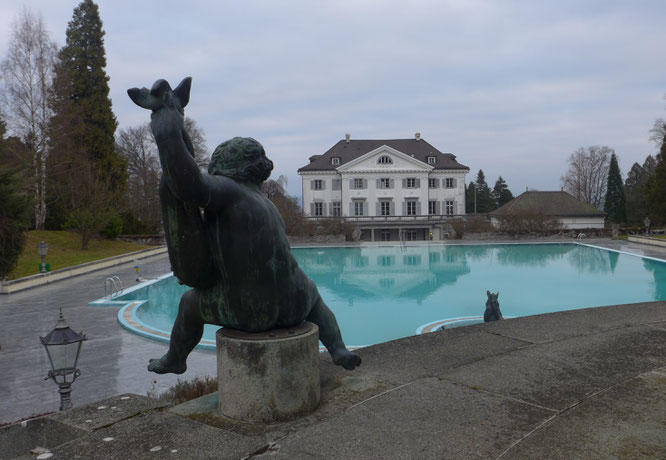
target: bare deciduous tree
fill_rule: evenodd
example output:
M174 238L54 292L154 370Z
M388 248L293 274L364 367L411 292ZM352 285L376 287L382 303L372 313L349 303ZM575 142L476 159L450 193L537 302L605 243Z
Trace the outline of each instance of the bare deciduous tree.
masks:
M35 216L36 229L43 229L46 215L46 159L48 151L48 125L51 113L48 101L53 79L53 68L57 51L55 43L51 40L41 15L34 16L29 10L24 9L17 20L12 23L11 37L7 55L0 65L3 78L2 102L5 107L8 124L11 131L21 139L31 152L34 176L33 181Z
M152 133L147 123L139 126L120 130L117 135L116 150L127 160L129 177L128 184L128 206L136 218L155 231L160 227L161 213L158 194L160 171L160 167L157 149Z
M204 132L198 125L195 120L185 116L184 123L184 127L190 138L194 153L194 158L198 165L202 167L206 167L209 164L210 160Z
M581 147L568 158L568 169L565 175L561 177L563 188L568 192L580 200L585 202L597 209L603 209L606 192L608 172L610 160L610 156L614 153L613 149L606 146L592 146L585 148Z

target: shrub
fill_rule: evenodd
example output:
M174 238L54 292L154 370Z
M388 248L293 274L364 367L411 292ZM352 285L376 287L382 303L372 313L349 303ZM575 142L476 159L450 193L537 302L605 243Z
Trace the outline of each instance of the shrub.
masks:
M12 272L17 263L25 243L26 235L31 220L32 200L23 192L24 186L21 177L17 171L3 168L0 171L0 255L0 280Z
M521 234L536 232L552 231L559 227L558 222L552 218L543 214L535 212L531 213L524 212L508 216L498 217L499 226L499 230L506 233Z
M114 239L118 237L122 233L123 229L123 222L121 218L117 214L113 214L108 220L106 224L100 232L103 236L109 239Z
M152 235L158 233L158 228L138 219L131 211L120 214L120 217L122 221L122 229L124 234L129 235Z
M217 378L209 376L203 377L196 377L190 381L178 379L176 384L162 393L158 393L154 387L147 392L147 396L156 399L164 401L173 404L180 404L185 402L217 391L218 387L218 383Z

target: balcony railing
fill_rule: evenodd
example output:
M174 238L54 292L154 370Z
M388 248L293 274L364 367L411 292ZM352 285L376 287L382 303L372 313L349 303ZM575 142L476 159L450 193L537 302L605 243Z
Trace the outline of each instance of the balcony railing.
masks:
M307 219L316 221L335 220L343 220L346 222L350 222L362 224L385 223L394 223L439 222L446 222L456 220L467 220L471 215L415 215L413 216L344 216L340 217L324 216L307 216Z

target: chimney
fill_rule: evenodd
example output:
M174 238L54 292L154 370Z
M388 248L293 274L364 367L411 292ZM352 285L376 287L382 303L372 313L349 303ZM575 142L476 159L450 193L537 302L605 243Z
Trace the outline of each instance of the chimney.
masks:
M346 143L349 143L350 141L350 133L346 133L345 135Z
M415 135L415 139L416 141L420 141L421 134L419 133L421 132L416 132Z

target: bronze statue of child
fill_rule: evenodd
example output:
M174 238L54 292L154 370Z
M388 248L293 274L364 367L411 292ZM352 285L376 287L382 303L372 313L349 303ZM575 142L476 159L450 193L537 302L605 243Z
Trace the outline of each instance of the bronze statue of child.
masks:
M183 294L173 328L168 352L161 359L151 359L148 370L158 373L185 373L187 357L201 339L205 322L248 332L262 332L273 328L292 327L306 320L318 325L320 339L331 355L334 362L350 370L360 365L361 357L345 348L335 316L323 301L315 285L300 268L291 253L282 218L274 205L260 190L260 186L269 176L274 164L266 157L263 147L252 138L232 138L215 148L207 173L202 172L194 160L192 146L183 124L184 108L189 101L191 79L186 77L174 91L165 80L158 80L150 90L134 88L128 90L129 97L138 105L151 111L151 127L157 143L163 173L160 186L160 195L168 252L174 275L191 289Z

